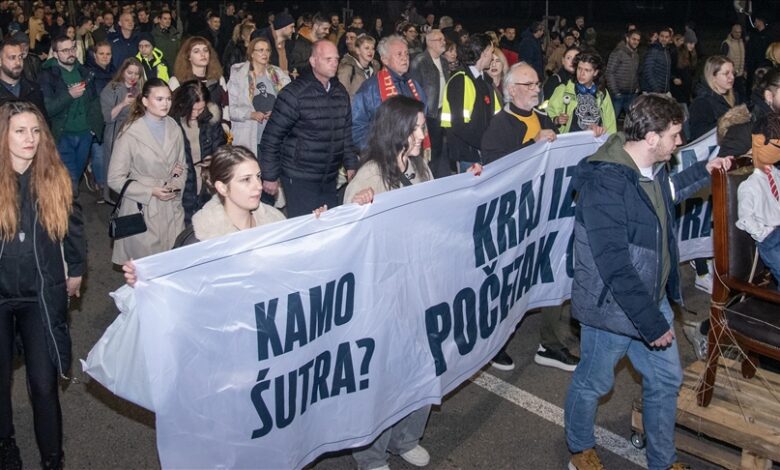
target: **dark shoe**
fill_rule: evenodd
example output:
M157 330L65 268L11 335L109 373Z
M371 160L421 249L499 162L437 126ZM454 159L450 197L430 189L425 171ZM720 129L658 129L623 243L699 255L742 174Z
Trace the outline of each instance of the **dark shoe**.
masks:
M548 349L541 345L540 345L534 358L534 362L543 366L553 367L570 372L574 371L580 359L570 353L567 348L562 348L558 350L554 349Z
M502 349L491 361L491 366L499 370L506 371L510 371L514 369L515 365L511 357Z
M4 438L0 439L0 467L4 470L22 470L23 467L19 449L15 443L15 439L11 437L12 438Z
M63 467L63 453L49 455L43 458L41 465L43 470L61 470Z

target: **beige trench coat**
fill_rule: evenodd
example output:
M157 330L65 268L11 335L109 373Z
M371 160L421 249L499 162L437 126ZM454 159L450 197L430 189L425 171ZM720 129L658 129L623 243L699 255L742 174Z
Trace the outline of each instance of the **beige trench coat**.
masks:
M172 118L166 117L165 141L161 147L152 134L143 118L138 119L115 140L108 172L108 186L118 194L128 179L135 180L128 186L119 211L120 216L139 212L136 202L142 204L147 231L137 235L114 241L112 261L117 264L122 264L130 258L137 259L171 249L178 235L184 228L184 211L182 206L181 191L174 199L163 201L151 195L154 187L163 187L167 181L167 187L183 189L186 179L186 168L183 138L180 128ZM178 177L172 177L172 171L177 162L183 168Z

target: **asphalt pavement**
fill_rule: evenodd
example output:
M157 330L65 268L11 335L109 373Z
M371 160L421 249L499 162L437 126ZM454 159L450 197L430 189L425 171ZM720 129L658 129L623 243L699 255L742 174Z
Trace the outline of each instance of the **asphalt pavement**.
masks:
M564 469L570 457L564 441L561 412L571 373L537 365L532 361L538 342L539 314L528 314L509 343L508 352L515 360L516 368L510 372L501 372L489 367L453 392L432 412L421 444L431 453L431 469ZM82 298L73 303L70 314L74 361L73 376L79 381L65 385L60 394L64 420L64 444L67 468L101 469L118 468L138 469L159 468L153 413L117 397L82 373L78 359L84 358L117 315L108 293L123 285L122 274L111 265L111 248L106 226L111 206L97 204L94 196L83 189L80 199L84 209L89 247L88 273L84 281ZM614 392L603 401L597 419L611 450L601 446L597 449L607 469L639 469L643 453L629 445L632 401L641 394L640 377L625 360L619 364ZM32 412L26 389L23 364L19 362L14 375L13 395L16 436L26 467L36 468L39 461L32 425ZM687 264L682 267L687 309L707 317L708 295L693 288L693 272ZM357 468L347 451L321 457L311 467L319 470ZM696 359L691 346L684 338L680 321L697 316L677 308L676 328L684 367ZM681 453L680 458L698 469L719 468ZM392 469L414 468L394 455L388 462Z

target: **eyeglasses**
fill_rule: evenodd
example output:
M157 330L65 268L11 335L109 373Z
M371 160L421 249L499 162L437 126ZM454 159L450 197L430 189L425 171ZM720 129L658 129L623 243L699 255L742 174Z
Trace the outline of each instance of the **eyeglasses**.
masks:
M512 84L516 85L520 85L525 87L528 89L540 89L541 84L542 83L538 81L536 82L516 82Z
M73 47L65 49L65 48L59 49L55 52L61 53L59 52L70 53L75 53L78 47L74 46Z

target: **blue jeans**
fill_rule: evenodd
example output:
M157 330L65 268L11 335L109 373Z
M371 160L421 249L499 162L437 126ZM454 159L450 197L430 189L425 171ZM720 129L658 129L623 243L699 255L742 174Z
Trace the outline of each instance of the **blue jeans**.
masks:
M649 470L665 470L677 461L674 441L677 397L682 381L682 372L676 338L666 349L651 348L641 340L582 325L581 334L581 360L573 374L565 405L565 428L567 443L570 451L576 453L595 447L594 425L599 400L610 392L614 384L614 372L617 362L627 355L635 369L642 375L643 422L647 443L647 460ZM668 323L673 325L673 311L665 297L658 306Z
M778 290L780 290L780 227L776 227L762 242L757 243L759 255L767 268L769 268L775 280Z
M615 114L616 119L620 117L622 111L625 111L627 113L630 106L637 95L635 94L622 94L618 95L612 96L612 102Z
M106 186L107 182L107 169L105 162L103 144L99 143L94 139L91 144L91 159L92 171L96 183L101 186Z
M90 132L86 132L79 134L64 134L58 139L56 147L64 164L68 170L72 180L74 192L78 192L78 185L81 177L85 169L93 137Z

